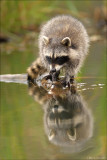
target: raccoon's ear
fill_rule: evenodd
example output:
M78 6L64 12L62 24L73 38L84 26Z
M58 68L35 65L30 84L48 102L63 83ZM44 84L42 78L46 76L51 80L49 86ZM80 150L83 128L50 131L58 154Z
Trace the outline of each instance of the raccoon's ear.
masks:
M49 42L49 38L45 36L43 36L42 38L43 40L43 42L46 46Z
M66 46L71 46L71 39L68 37L66 37L60 42Z
M56 134L54 130L52 130L54 129L50 130L50 132L48 136L49 140L51 140L55 137L55 133Z
M75 141L76 139L76 128L72 129L67 131L68 138L72 141Z

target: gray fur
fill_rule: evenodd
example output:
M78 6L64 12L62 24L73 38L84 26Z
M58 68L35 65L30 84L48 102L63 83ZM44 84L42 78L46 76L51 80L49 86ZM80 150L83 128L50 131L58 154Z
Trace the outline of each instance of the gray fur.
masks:
M69 57L70 61L65 64L61 66L58 69L64 68L66 76L70 77L76 75L80 69L87 54L89 45L89 39L86 30L81 22L71 16L61 15L63 16L58 16L54 18L53 18L44 25L41 30L39 38L39 53L43 64L45 68L49 71L50 71L50 66L46 60L45 56L47 55L52 57L53 54L53 52L55 57L60 57L64 55ZM64 45L60 42L62 42L62 40L66 37L70 38L71 42L71 45L74 45L74 48L73 48L69 46L68 47ZM44 43L43 36L49 37L47 43Z

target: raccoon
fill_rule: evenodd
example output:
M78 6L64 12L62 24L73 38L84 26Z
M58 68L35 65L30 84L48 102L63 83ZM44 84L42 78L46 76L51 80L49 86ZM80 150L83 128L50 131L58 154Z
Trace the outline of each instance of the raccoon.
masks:
M70 82L70 79L72 79L72 77L76 76L81 67L86 56L88 51L89 43L89 39L86 30L81 22L71 16L67 15L62 15L53 18L44 25L41 30L39 37L39 57L36 63L36 60L28 69L28 76L31 80L31 78L36 78L40 71L44 72L47 71L51 74L54 75L52 81L56 81L60 73L60 71L62 68L65 74L65 80L66 84ZM39 65L38 62L38 61L39 61Z

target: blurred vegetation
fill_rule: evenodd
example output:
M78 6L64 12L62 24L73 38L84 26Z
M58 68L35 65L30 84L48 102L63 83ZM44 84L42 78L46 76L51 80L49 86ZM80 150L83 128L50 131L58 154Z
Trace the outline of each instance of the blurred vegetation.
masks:
M63 1L57 0L51 1L45 0L33 1L35 0L30 1L12 0L2 0L0 1L1 11L1 30L4 31L16 32L16 33L20 31L20 32L24 31L24 29L34 30L38 31L38 26L47 20L56 15L61 14L69 14L73 15L77 17L83 17L90 16L95 7L99 6L100 7L105 5L105 1L83 1L69 1L71 0ZM87 8L88 5L88 10Z

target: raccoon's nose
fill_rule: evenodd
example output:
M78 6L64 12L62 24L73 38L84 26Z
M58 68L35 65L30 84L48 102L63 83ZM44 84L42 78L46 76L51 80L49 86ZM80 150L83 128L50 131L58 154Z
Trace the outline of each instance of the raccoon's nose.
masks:
M51 71L51 73L57 72L56 71L56 69L54 67Z

